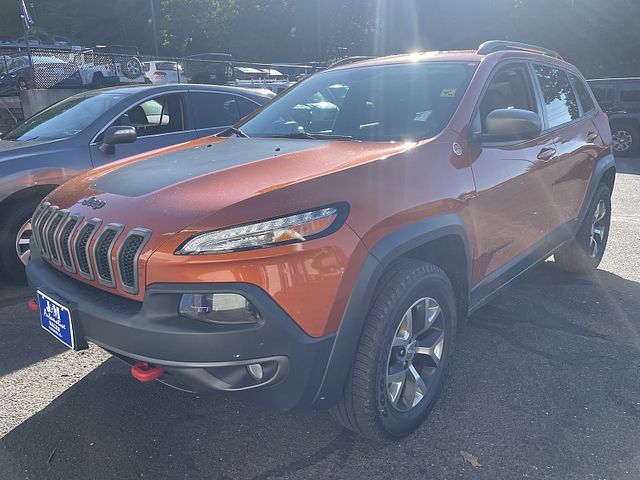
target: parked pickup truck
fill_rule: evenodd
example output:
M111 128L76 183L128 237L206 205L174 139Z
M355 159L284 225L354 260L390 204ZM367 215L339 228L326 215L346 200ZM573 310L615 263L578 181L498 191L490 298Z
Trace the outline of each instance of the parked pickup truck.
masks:
M149 83L144 74L142 63L137 56L129 54L115 53L108 50L104 51L97 51L93 49L88 49L77 53L73 54L73 61L77 66L81 76L83 85L91 86L93 88L101 88L107 86L113 86L122 84L145 83Z

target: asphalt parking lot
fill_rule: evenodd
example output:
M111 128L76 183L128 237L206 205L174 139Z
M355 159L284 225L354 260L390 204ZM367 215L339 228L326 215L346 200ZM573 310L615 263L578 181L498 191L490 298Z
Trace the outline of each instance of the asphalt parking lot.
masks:
M131 378L125 365L94 348L79 354L67 351L38 326L37 318L26 309L27 290L0 284L0 479L248 479L295 478L354 479L364 478L477 479L640 479L640 203L640 158L620 161L613 207L612 230L607 253L597 274L588 278L573 277L556 270L550 261L536 268L475 315L459 334L456 354L445 391L428 421L408 440L383 446L367 443L340 429L325 411L272 412L223 396L194 396L169 389L160 384L142 385ZM473 454L481 466L472 466L461 452Z

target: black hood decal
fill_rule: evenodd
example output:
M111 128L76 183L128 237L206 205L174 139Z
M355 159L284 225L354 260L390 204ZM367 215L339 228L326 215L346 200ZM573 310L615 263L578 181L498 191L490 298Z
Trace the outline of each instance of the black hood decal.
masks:
M91 186L95 190L130 197L142 196L183 181L229 168L267 158L319 147L328 142L324 141L272 138L258 138L242 139L233 137L224 141L171 152L136 162L108 173Z

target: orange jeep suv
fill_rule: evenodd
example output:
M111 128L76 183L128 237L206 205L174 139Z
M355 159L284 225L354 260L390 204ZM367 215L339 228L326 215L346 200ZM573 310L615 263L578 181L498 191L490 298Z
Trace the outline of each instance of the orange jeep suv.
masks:
M459 324L509 282L552 254L560 267L583 274L597 268L607 243L615 169L608 122L579 71L553 51L518 43L490 41L475 51L438 52L373 59L323 71L299 83L223 134L139 155L87 172L52 192L33 215L35 246L26 272L36 294L29 307L40 312L41 326L76 351L93 342L131 365L131 374L140 381L157 380L184 390L233 392L283 410L305 405L330 407L342 425L373 440L406 436L426 418L442 388Z

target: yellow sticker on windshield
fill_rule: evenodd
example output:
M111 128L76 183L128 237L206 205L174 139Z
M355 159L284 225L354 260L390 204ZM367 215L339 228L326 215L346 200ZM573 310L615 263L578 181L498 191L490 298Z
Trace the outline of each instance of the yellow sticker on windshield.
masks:
M456 93L457 89L455 88L444 88L441 93L441 97L454 97Z

